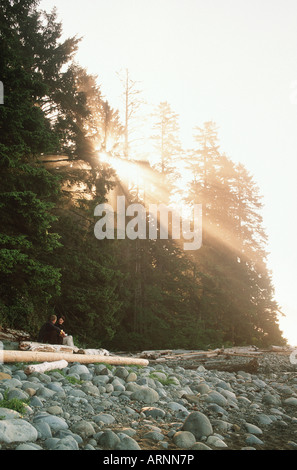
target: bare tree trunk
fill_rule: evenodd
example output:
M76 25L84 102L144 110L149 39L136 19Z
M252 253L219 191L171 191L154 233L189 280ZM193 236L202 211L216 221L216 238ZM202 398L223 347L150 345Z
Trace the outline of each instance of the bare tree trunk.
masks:
M0 362L6 363L25 362L51 362L64 359L65 361L72 362L76 362L84 364L91 363L104 363L114 365L127 365L131 364L138 365L147 366L149 362L147 360L130 357L110 356L81 354L61 353L22 351L0 350Z

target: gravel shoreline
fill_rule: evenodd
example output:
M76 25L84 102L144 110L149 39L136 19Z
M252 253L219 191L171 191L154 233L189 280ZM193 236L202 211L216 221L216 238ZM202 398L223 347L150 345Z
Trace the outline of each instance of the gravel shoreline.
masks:
M151 361L147 367L125 366L108 366L104 364L70 364L61 371L25 374L23 364L0 364L0 400L26 400L26 411L21 413L0 405L0 450L159 450L297 450L297 367L290 362L289 355L267 353L258 357L257 373L252 373L245 371L251 358L239 357L207 359L203 361L169 361L161 362Z

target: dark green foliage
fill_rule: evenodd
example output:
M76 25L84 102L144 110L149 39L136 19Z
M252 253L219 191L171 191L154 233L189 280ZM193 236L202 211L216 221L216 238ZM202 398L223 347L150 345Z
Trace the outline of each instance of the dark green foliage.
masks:
M62 246L55 253L53 260L54 264L61 268L61 295L56 297L53 301L53 306L57 314L66 316L65 329L75 335L82 343L91 347L102 347L113 339L117 329L121 312L121 303L118 299L117 288L122 276L114 267L114 261L107 247L100 246L94 236L92 226L88 231L80 216L60 215L56 228L61 235Z
M0 186L0 213L1 223L0 246L1 311L0 320L9 321L11 326L29 329L37 327L39 315L47 311L47 304L52 295L56 295L59 291L60 275L59 269L51 266L51 257L53 252L60 244L58 234L51 231L51 227L55 217L50 213L54 203L49 201L49 193L54 198L59 189L58 180L42 169L35 169L25 164L16 168L8 168L2 173L5 177Z
M123 301L123 311L124 317L116 340L119 347L124 347L123 340L127 345L127 341L132 344L134 349L149 348L179 347L180 343L190 348L191 338L188 331L196 324L195 311L197 301L196 288L191 271L191 264L182 251L170 240L140 240L139 249L139 262L140 270L136 269L136 244L132 241L124 240L119 243L118 250L126 254L119 259L119 254L117 257L121 263L119 267L126 274L124 280L126 288L119 292Z

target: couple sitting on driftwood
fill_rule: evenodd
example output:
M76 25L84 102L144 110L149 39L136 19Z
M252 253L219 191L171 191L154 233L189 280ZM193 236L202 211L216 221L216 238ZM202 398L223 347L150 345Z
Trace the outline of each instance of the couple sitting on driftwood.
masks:
M74 347L73 339L72 336L67 335L63 330L63 324L65 320L65 316L61 316L58 320L56 315L51 315L49 319L41 328L38 335L38 342L52 344L56 344L65 345L69 346Z

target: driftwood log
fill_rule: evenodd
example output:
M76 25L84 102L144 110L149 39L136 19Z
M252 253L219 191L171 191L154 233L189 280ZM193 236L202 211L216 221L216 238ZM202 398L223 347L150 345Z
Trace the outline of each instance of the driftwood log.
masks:
M137 365L146 366L150 363L148 360L129 357L95 355L83 354L50 352L24 351L0 350L0 362L8 363L23 362L51 362L63 359L68 362L76 362L84 364L91 363L104 363L114 365Z
M170 350L144 351L140 353L139 357L148 359L153 360L157 362L163 362L169 360L176 360L174 361L183 360L190 360L208 358L217 357L221 353L222 349L215 349L217 350L199 351L193 351L177 352Z
M110 354L106 349L100 348L102 349L79 349L76 353L89 355L94 355L109 356Z
M226 362L215 363L211 364L204 364L204 367L208 370L215 370L229 372L237 372L242 371L253 374L257 372L259 366L257 358L253 358L252 360L247 363L235 364L229 364Z
M73 353L78 351L78 348L65 345L55 345L36 342L28 341L21 341L19 344L19 348L21 351L52 352L58 352Z
M41 364L30 365L23 371L28 375L34 372L39 372L44 373L44 372L56 369L62 369L68 366L68 362L64 360L58 360L60 361L46 362L45 362Z
M19 344L19 349L23 351L47 352L59 352L75 353L93 355L108 356L109 352L105 349L102 348L98 349L79 349L78 347L74 346L63 345L49 344L42 343L29 341L21 341Z

